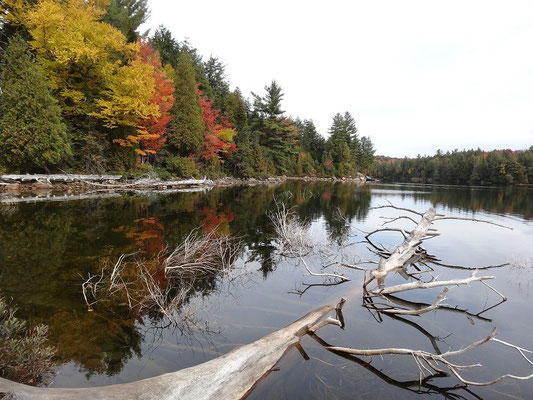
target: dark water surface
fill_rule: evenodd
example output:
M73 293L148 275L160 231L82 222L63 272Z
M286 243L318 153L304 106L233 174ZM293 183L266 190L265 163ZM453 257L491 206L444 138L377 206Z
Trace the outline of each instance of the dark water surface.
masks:
M58 348L58 372L51 384L56 387L96 386L133 381L199 364L280 328L320 305L337 302L342 296L349 297L344 309L346 328L324 327L318 334L332 345L362 348L406 347L430 351L456 349L484 337L496 326L501 339L533 350L533 190L525 188L464 188L393 185L370 185L291 182L278 186L216 188L208 192L143 195L125 195L115 198L54 202L0 204L0 293L18 307L21 318L50 326L50 342ZM513 227L512 231L485 224L460 221L442 221L435 223L442 235L424 244L428 251L447 263L477 266L511 263L508 267L481 273L497 276L490 284L508 297L508 301L478 317L456 312L436 311L417 317L375 319L361 304L362 271L346 270L342 272L352 280L337 286L305 286L323 281L305 274L304 266L276 254L275 234L267 213L275 209L275 198L292 206L300 218L309 222L314 241L344 254L347 261L377 260L364 244L357 244L365 236L358 230L373 231L383 222L382 215L399 215L391 210L370 208L390 201L398 206L424 211L430 206L447 215L488 219ZM185 307L196 310L195 325L179 329L165 324L160 315L132 313L122 304L95 305L94 312L88 312L80 288L85 276L99 272L105 263L114 264L121 254L136 252L139 259L154 259L164 246L173 248L196 226L206 231L216 228L220 234L238 236L246 244L235 268L248 273L238 279L207 279L198 286ZM249 399L405 399L430 396L467 399L533 398L533 381L507 380L491 387L450 390L458 383L454 378L440 378L429 381L426 387L418 388L419 370L412 357L343 358L328 352L307 336L301 342L310 359L306 362L294 348L279 363L280 370L271 373L256 386ZM479 362L484 366L463 372L470 380L490 380L503 373L530 375L533 367L508 347L490 343L454 361L464 364ZM468 310L473 315L500 300L496 294L478 282L466 287L450 287L445 304ZM403 297L412 301L432 303L440 289L407 293ZM469 276L461 270L438 269L435 273L442 280ZM374 236L376 241L391 247L399 243L398 235L386 233ZM401 277L391 277L387 284L404 282ZM311 266L317 271L321 266L311 261ZM409 221L395 224L409 228ZM346 219L337 216L339 208Z

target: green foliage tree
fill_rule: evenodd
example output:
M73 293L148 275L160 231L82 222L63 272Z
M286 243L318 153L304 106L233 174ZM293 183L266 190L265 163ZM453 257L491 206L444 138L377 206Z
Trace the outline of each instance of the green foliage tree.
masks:
M252 126L253 134L257 137L259 144L265 148L268 154L276 166L279 173L284 173L288 172L292 157L296 154L295 148L295 144L297 140L297 131L295 126L292 122L284 116L284 112L281 107L281 102L283 98L283 93L281 88L275 80L270 85L265 87L266 94L262 97L252 92L254 99L254 110L252 116Z
M350 176L354 174L354 168L352 160L352 155L349 148L348 144L344 142L340 142L340 148L339 161L336 169L336 173L338 177Z
M175 69L178 63L178 58L180 54L180 47L178 42L174 38L171 33L168 29L161 25L155 32L151 40L151 44L154 49L158 51L161 61L163 65L167 64L171 65Z
M302 150L310 154L315 161L319 161L322 159L325 149L325 140L323 136L318 133L314 124L312 120L305 120L301 122L299 127L300 135L300 142Z
M354 119L349 112L345 112L344 116L338 112L333 118L333 122L330 131L330 137L332 141L337 141L344 142L350 144L352 140L356 135L358 130L355 123Z
M354 119L348 111L343 115L338 113L333 117L333 121L329 131L330 135L326 144L326 149L331 155L336 168L338 169L341 163L343 163L343 168L341 172L337 172L338 175L348 170L353 171L361 154L361 148L357 133L357 128ZM350 161L352 165L349 169L345 157L347 153L344 144L348 147L351 159Z
M110 0L106 9L106 13L103 20L121 31L130 43L139 40L139 34L137 31L140 25L147 21L149 16L149 12L147 4L148 0Z
M0 83L2 90L0 101L2 116L0 123L0 151L3 161L7 167L14 168L25 172L29 172L57 165L71 154L66 135L66 128L61 118L61 111L56 101L50 93L49 84L40 67L35 62L26 42L20 36L15 36L10 41L1 64Z
M199 87L203 94L212 99L214 96L213 90L210 85L208 80L201 55L199 55L197 49L190 44L187 39L182 42L176 40L168 29L161 25L155 32L151 42L153 48L159 52L162 64L170 64L175 70L178 67L180 56L183 52L187 53L192 63L196 81L199 85Z
M205 75L212 90L213 100L214 107L222 112L226 112L227 98L230 92L229 89L229 84L225 72L225 66L218 58L211 56L204 64Z
M235 127L236 133L234 140L237 147L237 151L233 155L227 162L231 172L239 176L248 177L254 176L254 155L250 138L250 128L248 124L248 115L245 102L239 89L238 88L227 95L226 110L229 122Z
M175 92L174 93L176 100L171 112L172 118L168 128L168 143L172 153L176 155L184 156L188 156L189 154L198 155L202 148L204 140L204 125L202 117L202 113L192 61L188 53L184 52L179 56L176 72Z
M364 136L360 138L360 145L361 151L360 156L358 160L358 166L361 172L368 173L371 166L374 160L374 156L375 150L372 142L369 137Z

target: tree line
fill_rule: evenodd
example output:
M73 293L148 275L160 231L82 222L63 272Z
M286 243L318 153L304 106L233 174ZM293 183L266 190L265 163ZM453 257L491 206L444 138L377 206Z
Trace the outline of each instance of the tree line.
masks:
M527 150L495 150L488 152L480 149L448 152L444 153L440 150L433 156L420 156L413 158L396 159L384 157L376 157L376 161L372 167L372 175L386 181L443 184L466 184L485 185L528 184L533 183L533 145Z
M261 94L253 93L250 101L237 89L231 91L224 64L215 56L205 60L189 42L176 40L169 30L161 26L149 37L137 31L149 16L147 0L0 0L0 90L0 170L12 172L75 171L98 173L109 172L144 173L154 170L162 177L207 175L214 176L264 177L283 174L298 175L353 176L358 172L368 172L373 160L374 148L370 138L359 136L354 118L348 112L334 116L327 140L318 132L312 120L289 117L282 108L283 92L277 81L272 81Z

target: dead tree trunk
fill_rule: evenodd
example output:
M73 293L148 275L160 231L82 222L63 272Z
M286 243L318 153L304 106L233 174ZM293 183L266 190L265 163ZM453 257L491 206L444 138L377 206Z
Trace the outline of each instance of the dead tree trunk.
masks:
M417 261L419 257L419 247L423 240L427 237L428 231L436 214L435 209L430 207L424 214L421 220L416 227L405 239L401 245L397 247L391 255L387 258L381 258L377 268L370 273L371 279L364 284L369 284L370 280L377 279L378 285L382 286L387 275L392 272L404 269L409 265Z
M199 365L159 376L130 383L100 387L71 389L67 388L40 388L21 384L0 378L0 394L9 393L13 399L66 400L76 399L141 400L163 400L167 399L192 400L212 399L223 400L235 400L244 398L254 387L261 378L268 374L277 361L293 346L298 344L301 337L310 331L318 329L316 323L326 314L335 309L335 305L327 305L310 312L291 324L252 343L238 348L227 354Z

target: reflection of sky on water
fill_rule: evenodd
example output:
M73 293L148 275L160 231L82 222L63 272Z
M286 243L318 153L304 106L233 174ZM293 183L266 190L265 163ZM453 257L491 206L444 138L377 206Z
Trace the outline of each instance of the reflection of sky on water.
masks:
M211 336L182 337L170 330L153 330L148 319L135 327L143 334L141 359L134 355L125 362L120 372L112 375L94 374L85 379L86 370L73 362L64 363L54 381L54 387L91 386L132 381L198 364L280 328L319 305L338 301L342 295L350 298L343 311L347 325L344 331L330 325L320 332L321 337L332 344L351 347L370 348L395 346L432 350L430 341L413 327L389 318L378 324L361 305L360 287L363 277L362 272L346 271L352 282L330 287L312 287L301 296L289 293L307 283L320 283L319 278L304 276L302 266L295 265L294 260L281 260L275 255L274 272L264 275L260 259L247 263L246 268L253 273L242 282L208 294L203 315L214 327ZM523 203L521 197L510 206L503 204L512 197L495 188L484 192L490 199L484 201L491 209L500 202L496 212L505 207L512 208L513 219L479 210L478 197L472 197L469 189L395 187L387 185L361 189L323 185L309 186L308 191L290 183L279 190L278 195L289 190L301 193L304 200L295 210L301 217L312 221L310 232L315 243L328 244L334 250L343 224L334 220L331 203L347 209L356 236L347 238L346 256L350 261L376 259L366 246L356 243L364 238L362 231L372 231L385 221L380 216L397 216L399 211L387 209L367 210L368 206L385 205L387 199L397 206L424 211L431 205L447 215L469 217L476 208L475 216L513 227L512 231L485 224L460 221L442 221L435 223L442 236L426 241L427 251L447 263L474 266L490 265L519 260L531 269L533 234L533 225L519 216L528 214L531 210L516 208ZM324 351L316 342L307 337L301 342L312 359L306 362L292 349L280 363L281 371L271 373L249 397L253 399L288 398L412 398L419 396L395 386L384 384L382 379L360 366ZM225 223L240 234L256 235L248 245L253 248L267 237L259 232L267 232L267 219L262 216L273 192L260 196L261 189L233 189L206 194L203 198L167 197L160 201L142 201L131 208L122 203L107 203L108 214L104 204L93 203L83 211L95 219L122 218L120 225L127 225L127 219L139 221L139 215L156 217L164 228L162 233L167 241L181 224L182 230L207 215ZM500 339L533 349L530 285L533 273L527 269L504 268L478 273L498 276L491 284L510 298L507 302L485 314L492 322L472 321L461 314L441 311L410 319L438 338L441 349L458 348L487 335L494 325L500 329ZM485 367L464 374L471 379L491 379L504 372L519 374L532 370L508 349L491 343L465 358L468 362L481 361ZM499 300L495 294L480 284L474 283L469 287L450 288L446 303L476 313ZM372 365L399 381L418 379L418 370L413 360L386 357L382 360L375 357ZM496 390L525 398L533 389L533 382L509 382L497 385ZM435 289L404 294L403 298L431 303L441 290ZM84 227L75 218L68 224L53 225L71 230L64 245L68 247ZM401 241L397 233L381 233L374 236L374 241L392 248ZM435 272L441 279L468 276L468 272L440 269ZM99 232L102 240L117 246L120 231ZM501 398L491 388L480 388L473 391L483 398ZM62 217L72 205L64 205L43 211ZM400 276L388 278L388 284L404 282ZM321 265L313 258L309 265L317 271ZM439 384L454 385L456 380L445 378ZM409 221L399 221L392 225L410 227ZM137 229L124 230L138 240ZM88 332L80 341L93 340ZM255 208L255 213L245 215L247 208ZM362 205L358 210L350 210L354 203ZM27 205L21 210L44 206ZM235 213L234 219L226 216Z

